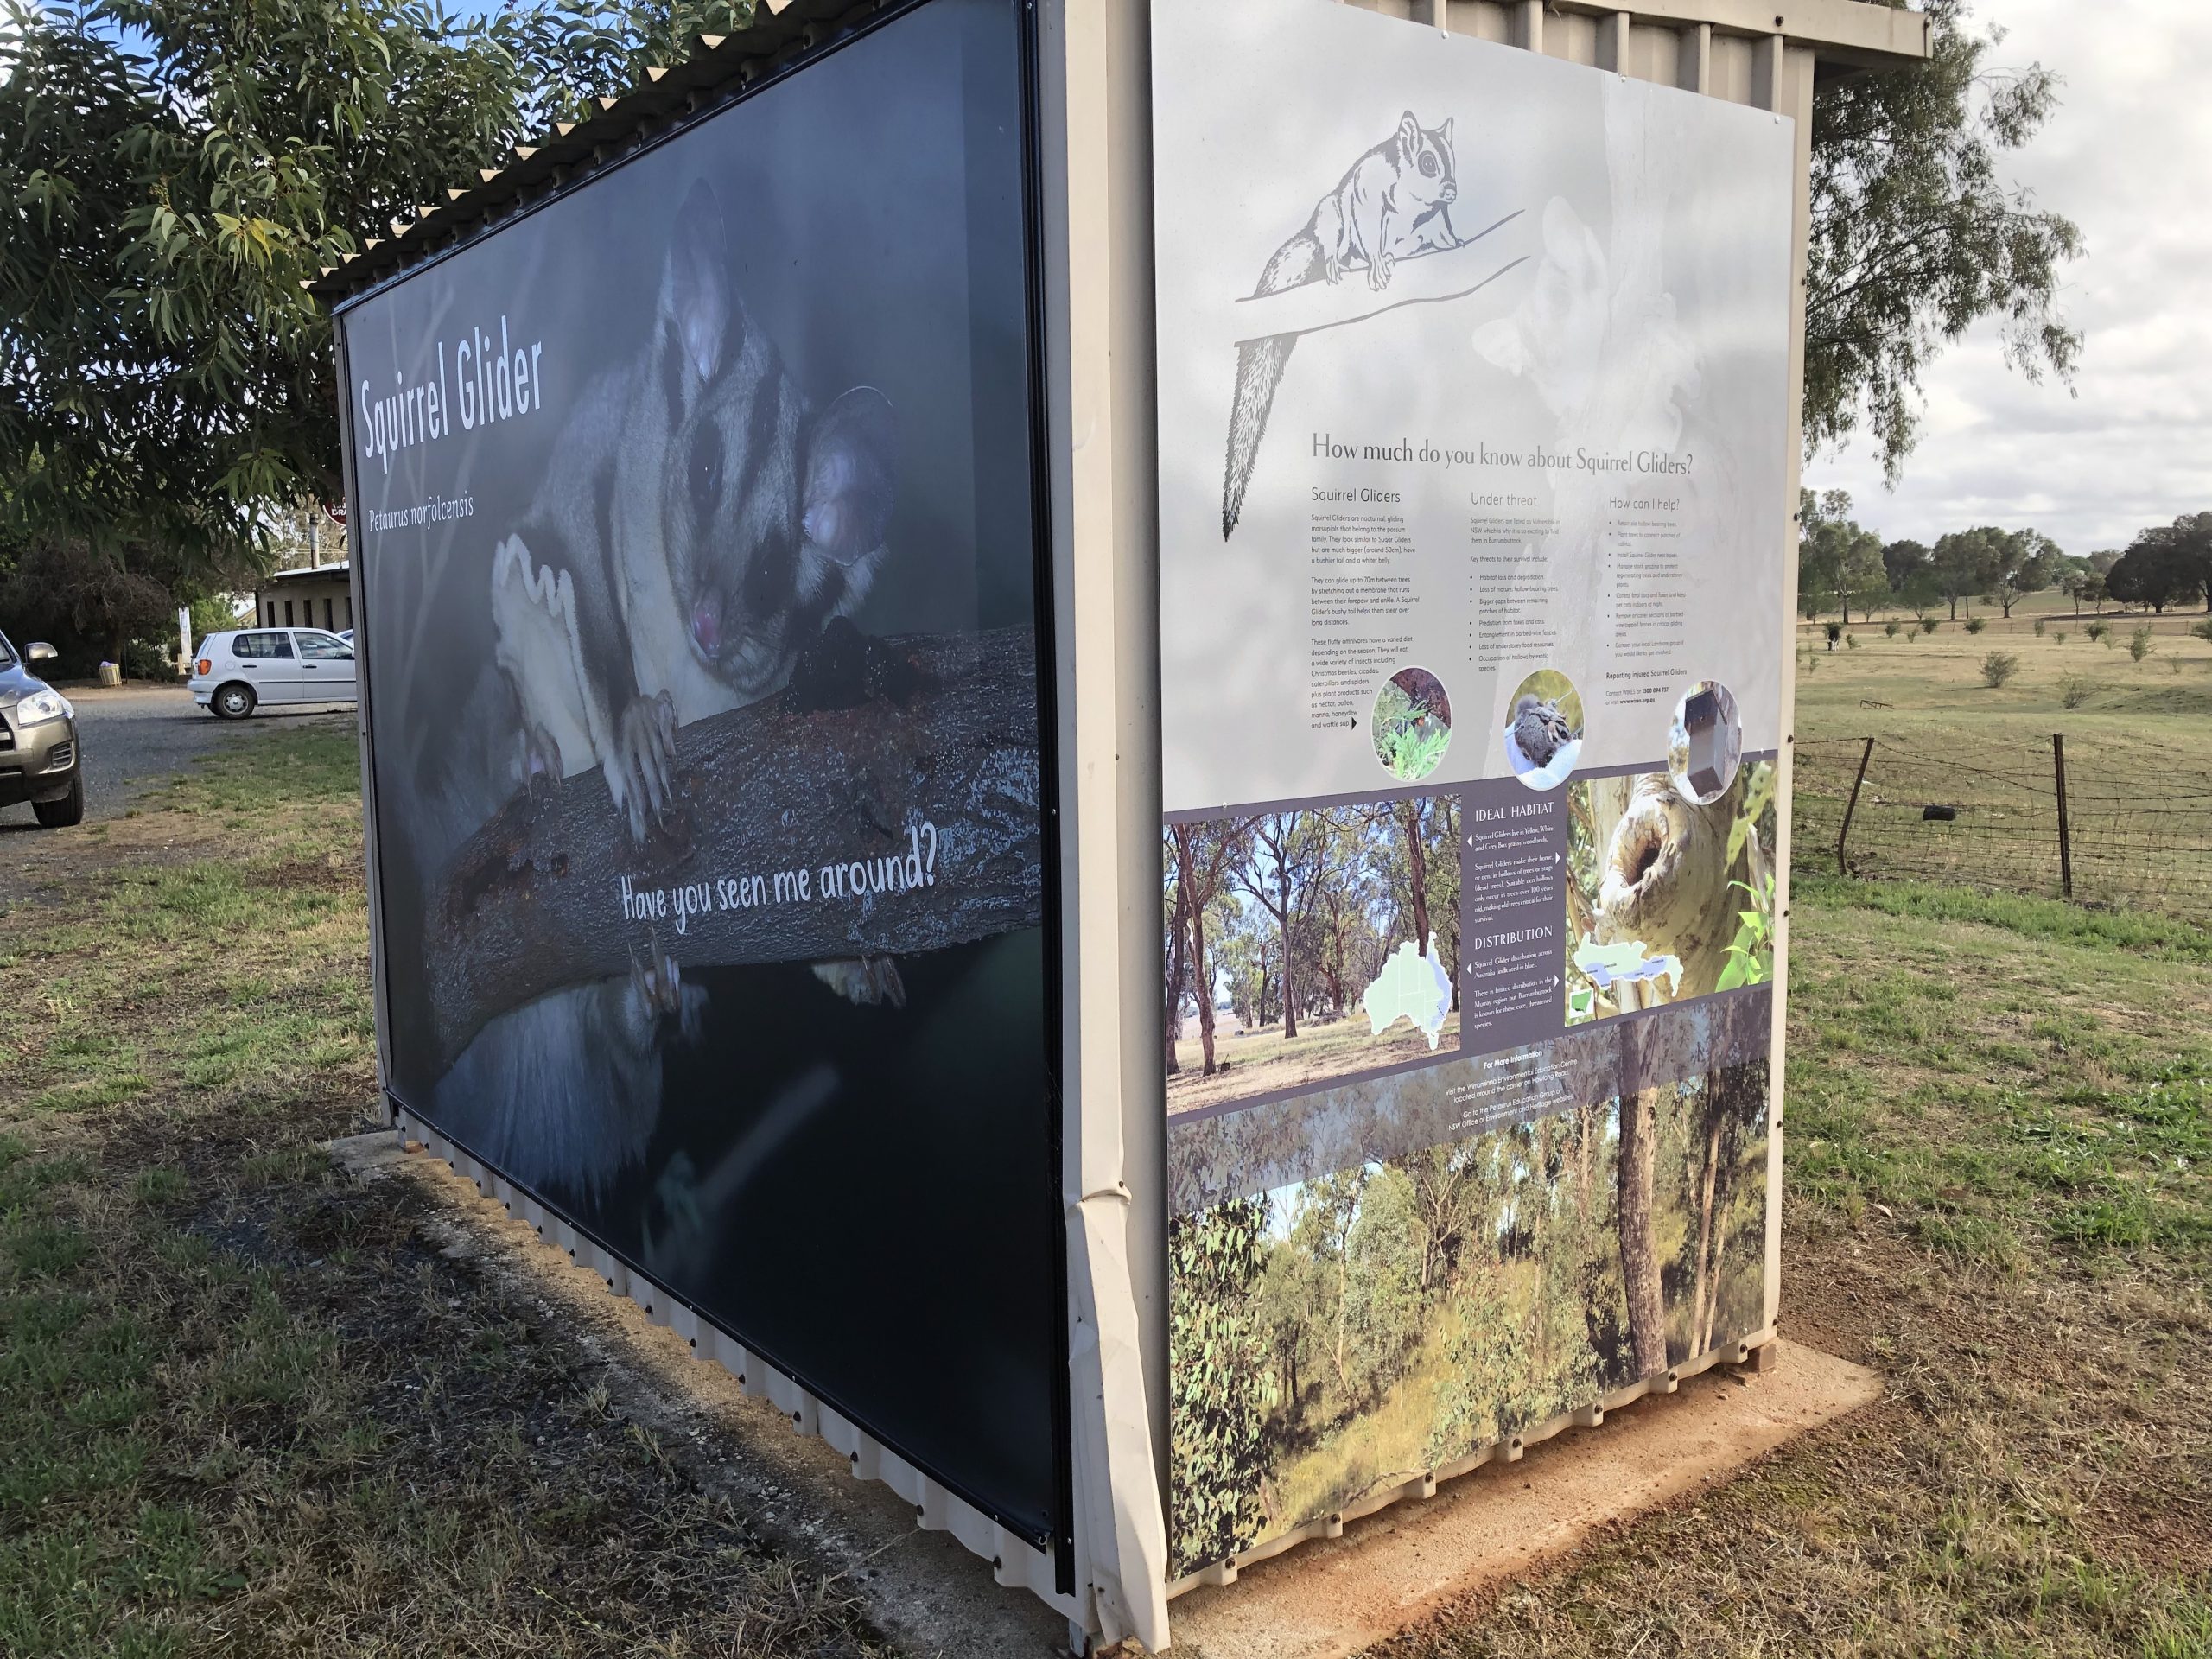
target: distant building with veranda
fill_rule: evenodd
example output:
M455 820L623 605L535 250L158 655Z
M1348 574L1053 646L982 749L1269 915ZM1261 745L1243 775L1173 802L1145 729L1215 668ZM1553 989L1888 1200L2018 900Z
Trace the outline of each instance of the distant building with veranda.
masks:
M349 562L343 562L276 572L264 580L255 594L254 613L262 627L302 626L343 632L353 628Z

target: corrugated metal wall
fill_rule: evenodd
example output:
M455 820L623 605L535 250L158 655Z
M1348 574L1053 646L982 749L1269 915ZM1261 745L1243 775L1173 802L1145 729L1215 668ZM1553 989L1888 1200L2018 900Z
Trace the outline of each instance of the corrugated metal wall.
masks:
M1717 33L1711 22L1653 22L1637 18L1631 12L1592 13L1548 10L1541 0L1344 0L1370 10L1484 40L1540 51L1546 55L1741 103L1771 109L1772 60L1778 38Z

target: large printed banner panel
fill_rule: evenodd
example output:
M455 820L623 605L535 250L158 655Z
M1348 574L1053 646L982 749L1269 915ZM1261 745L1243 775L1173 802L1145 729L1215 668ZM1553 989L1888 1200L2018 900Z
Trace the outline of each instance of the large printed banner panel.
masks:
M354 308L343 333L372 731L392 1094L985 1511L1040 1542L1064 1531L1063 1335L1046 981L1021 16L1017 0L930 0Z
M1158 296L1164 945L1170 1209L1173 1573L1231 1558L1758 1329L1764 1324L1776 777L1782 688L1792 135L1780 118L1317 0L1154 0L1155 238Z

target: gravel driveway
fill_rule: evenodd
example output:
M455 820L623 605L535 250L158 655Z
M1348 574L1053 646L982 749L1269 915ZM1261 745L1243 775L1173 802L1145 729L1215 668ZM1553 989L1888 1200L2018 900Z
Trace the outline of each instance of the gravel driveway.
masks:
M197 755L236 744L254 741L265 734L316 716L258 714L245 721L223 721L199 709L183 686L131 683L117 689L70 684L61 688L74 705L86 772L87 821L119 817L144 790L187 772ZM0 808L0 836L36 830L29 805Z

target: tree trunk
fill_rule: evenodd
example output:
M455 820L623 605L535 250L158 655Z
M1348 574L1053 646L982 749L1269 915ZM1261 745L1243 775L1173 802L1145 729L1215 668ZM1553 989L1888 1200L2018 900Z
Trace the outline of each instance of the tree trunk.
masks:
M1216 1071L1214 1006L1210 975L1205 963L1204 913L1201 908L1193 908L1190 919L1192 941L1191 959L1194 997L1198 1010L1203 1061L1201 1076L1211 1076Z
M1408 800L1402 803L1398 812L1407 843L1412 909L1416 936L1416 950L1425 954L1429 950L1430 920L1426 887L1426 854L1420 832L1420 808L1417 801Z
M1349 1224L1348 1220L1339 1236L1337 1254L1338 1278L1338 1305L1333 1361L1340 1395L1348 1397L1350 1392L1346 1362L1348 1341L1348 1251Z
M1279 856L1277 861L1277 883L1280 907L1276 913L1281 929L1284 956L1281 969L1281 983L1284 1013L1284 1035L1286 1041L1296 1038L1297 1033L1292 944L1290 936L1291 904L1288 875Z
M1695 1334L1710 1325L1706 1304L1709 1288L1708 1258L1713 1235L1714 1202L1722 1130L1722 1109L1711 1098L1718 1082L1709 1075L1707 1081L1707 1135L1698 1188L1699 1224L1693 1292L1692 1330L1694 1351L1703 1351Z
M1627 786L1624 809L1612 823L1601 854L1599 895L1590 928L1599 942L1642 941L1649 956L1674 955L1682 965L1680 985L1671 988L1663 979L1617 983L1617 1007L1649 1007L1706 995L1716 988L1738 925L1738 895L1729 882L1748 878L1748 840L1733 861L1727 855L1728 841L1745 785L1742 772L1713 803L1699 807L1681 802L1664 772L1591 785L1593 825L1610 814L1612 795L1599 792L1610 782Z
M1591 1104L1579 1101L1577 1108L1576 1179L1579 1215L1586 1221L1591 1214L1592 1144L1595 1132L1594 1116Z
M1654 1183L1658 1090L1652 1088L1624 1089L1620 1097L1618 1211L1620 1256L1637 1380L1664 1371L1668 1365L1664 1304L1654 1215Z
M1181 1022L1180 1007L1183 996L1185 966L1184 956L1187 907L1183 897L1183 886L1179 879L1177 904L1170 929L1170 958L1166 994L1165 1074L1171 1077L1178 1074L1179 1068L1177 1048Z
M1717 1320L1717 1300L1719 1290L1721 1268L1728 1240L1724 1213L1716 1217L1717 1224L1713 1247L1711 1295L1705 1313L1703 1325L1697 1337L1697 1351L1700 1354L1710 1351L1713 1344L1714 1327Z

